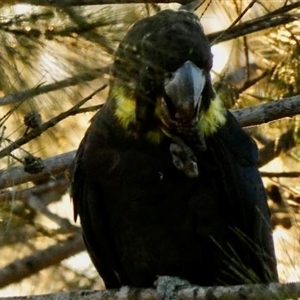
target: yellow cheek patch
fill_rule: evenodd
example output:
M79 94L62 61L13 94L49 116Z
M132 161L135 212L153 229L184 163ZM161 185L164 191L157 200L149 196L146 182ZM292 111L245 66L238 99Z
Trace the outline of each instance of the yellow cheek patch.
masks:
M157 130L152 130L147 133L147 138L151 143L155 144L159 144L162 140L164 136L163 132L162 132L159 127Z
M199 128L204 137L208 136L216 132L219 127L223 126L226 122L226 112L223 103L220 98L217 96L216 97L213 101L212 99L210 106L208 110L200 116L199 123Z
M118 119L123 128L128 129L130 124L134 124L136 121L136 104L135 100L133 96L130 92L126 92L124 88L119 87L115 87L111 89L110 98L114 100L116 107L115 111L115 115ZM223 126L226 121L226 112L222 102L217 96L214 100L212 100L209 108L206 112L201 114L198 125L200 131L204 137L211 135L217 131L219 127ZM148 132L146 136L149 141L155 144L159 144L164 136L169 136L162 128L158 127L155 131L155 129ZM156 117L161 118L158 110L156 107L155 113ZM130 134L136 134L133 132L127 132Z
M134 97L130 93L126 93L124 89L120 87L114 87L111 91L110 98L114 100L116 108L115 111L115 115L124 129L128 129L129 125L136 123L136 103ZM160 128L156 128L158 129L149 131L146 135L147 139L152 143L159 144L164 136L164 135ZM134 132L128 131L128 134L134 135Z
M110 96L115 102L116 107L115 114L115 115L118 119L123 127L127 129L131 123L135 123L136 121L136 113L135 115L136 106L135 99L125 92L124 89L117 87L119 88L113 88L111 91Z

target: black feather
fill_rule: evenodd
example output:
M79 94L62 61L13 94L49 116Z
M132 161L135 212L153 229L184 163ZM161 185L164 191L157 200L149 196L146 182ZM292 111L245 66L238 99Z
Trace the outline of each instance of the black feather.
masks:
M207 84L203 91L204 111L209 110L213 95L209 74L212 62L210 48L196 17L192 13L164 11L135 24L121 43L116 55L116 60L112 70L111 90L122 87L123 96L130 97L136 104L136 120L138 129L122 124L115 114L118 103L111 92L106 104L95 116L79 148L75 161L72 189L75 217L80 216L86 247L107 288L115 288L125 285L151 287L158 276L167 275L180 277L198 285L235 284L278 281L268 208L264 188L257 167L257 148L253 141L242 129L230 113L224 110L226 121L218 130L205 137L206 151L201 151L189 144L196 158L200 176L191 179L174 166L170 152L171 137L166 135L157 143L147 139L147 133L151 130L161 131L160 119L155 113L158 98L163 96L163 78L166 73L174 71L189 59L207 73Z

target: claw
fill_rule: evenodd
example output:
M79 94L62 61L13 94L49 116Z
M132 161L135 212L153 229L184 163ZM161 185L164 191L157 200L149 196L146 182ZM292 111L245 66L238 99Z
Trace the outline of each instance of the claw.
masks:
M196 159L191 149L186 145L182 142L178 143L178 139L177 137L175 144L174 142L170 144L170 151L173 161L174 166L178 169L184 172L188 177L193 178L197 177L199 174Z
M157 280L155 282L156 289L158 294L161 298L161 299L168 300L179 300L178 291L179 288L182 288L191 286L191 283L186 280L182 279L178 277L166 276L159 276Z
M161 117L164 127L163 129L167 136L171 138L172 142L170 145L170 151L172 158L174 166L178 169L184 172L188 177L193 178L197 177L199 175L197 163L197 160L192 149L185 143L181 137L182 135L188 143L193 145L201 151L206 151L206 144L204 138L201 134L198 128L196 121L194 121L187 125L183 122L173 120L170 115L168 110L167 105L164 99L160 99L159 105L160 109Z

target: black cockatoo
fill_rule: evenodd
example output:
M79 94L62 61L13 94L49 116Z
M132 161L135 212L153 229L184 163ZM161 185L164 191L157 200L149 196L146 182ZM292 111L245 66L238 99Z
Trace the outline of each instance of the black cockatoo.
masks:
M214 92L210 77L212 58L210 47L197 16L191 12L166 10L137 22L128 32L117 49L111 72L110 90L105 106L94 116L76 155L71 192L73 197L75 218L80 215L85 245L96 268L103 279L107 288L115 288L125 285L151 287L158 276L176 276L198 285L225 285L277 281L276 263L265 191L256 165L258 152L255 143L241 128L231 113L226 110Z

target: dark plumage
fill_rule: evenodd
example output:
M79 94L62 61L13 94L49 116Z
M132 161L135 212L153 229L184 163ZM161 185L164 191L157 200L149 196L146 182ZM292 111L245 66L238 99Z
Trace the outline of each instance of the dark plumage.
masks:
M167 10L138 22L129 31L116 51L109 94L106 104L94 117L76 155L72 189L75 217L80 216L85 244L93 262L108 289L127 285L145 287L152 286L157 277L165 275L177 276L198 285L235 284L277 281L277 276L269 214L265 192L256 164L257 158L257 148L251 138L244 132L231 114L223 108L221 101L214 95L209 74L212 64L212 57L209 44L195 15L184 11L175 12Z

